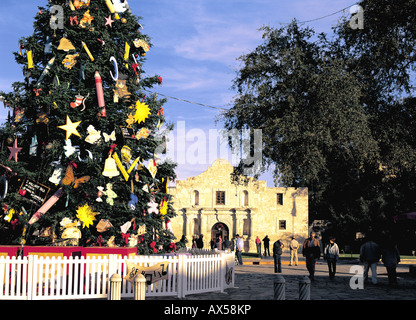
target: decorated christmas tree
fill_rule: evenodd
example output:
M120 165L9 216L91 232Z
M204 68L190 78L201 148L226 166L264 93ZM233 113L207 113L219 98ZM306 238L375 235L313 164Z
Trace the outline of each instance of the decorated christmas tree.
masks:
M166 102L146 90L162 82L160 75L147 76L142 68L151 45L149 37L142 33L141 18L133 15L126 0L50 0L35 16L33 35L21 39L15 57L17 63L22 66L24 81L13 84L13 92L1 93L5 106L10 108L8 121L1 127L0 180L0 193L3 215L0 220L0 244L110 246L135 246L141 254L165 252L175 250L174 237L170 230L170 220L174 215L167 189L168 181L175 178L174 165L160 160L162 130L166 129L162 104Z

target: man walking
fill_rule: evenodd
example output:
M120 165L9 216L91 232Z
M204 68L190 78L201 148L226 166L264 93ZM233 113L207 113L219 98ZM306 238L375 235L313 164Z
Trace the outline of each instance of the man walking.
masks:
M290 248L290 262L289 266L292 266L293 264L293 259L295 262L295 266L299 265L298 264L298 252L299 244L297 240L292 235L292 239L289 246Z
M241 239L238 233L236 236L236 253L239 266L243 264L242 259L242 253L244 245L243 242L242 237Z
M360 247L360 261L364 263L364 281L368 281L368 274L370 267L372 274L372 283L377 285L377 264L380 259L381 254L381 250L378 244L376 243L369 237L367 241Z
M305 240L303 247L303 256L305 256L306 260L306 266L309 273L309 277L311 281L314 281L315 265L320 256L320 246L319 242L315 237L315 232L311 232L311 233L309 238Z

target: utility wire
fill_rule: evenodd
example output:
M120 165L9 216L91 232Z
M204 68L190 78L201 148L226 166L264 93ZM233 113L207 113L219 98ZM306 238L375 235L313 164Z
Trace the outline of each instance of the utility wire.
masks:
M309 20L308 20L297 22L298 24L302 24L310 22L312 22L326 18L334 15L344 11L345 10L350 8L355 5L359 4L359 2L357 2L353 4L335 12L321 17ZM292 22L277 22L280 24L289 24Z
M210 108L219 110L224 111L229 111L229 109L218 107L216 107L200 103L187 100L174 97L163 94L156 92L154 92L144 89L144 91L148 91L146 92L157 94L165 97L171 99L175 99L175 100L184 102Z

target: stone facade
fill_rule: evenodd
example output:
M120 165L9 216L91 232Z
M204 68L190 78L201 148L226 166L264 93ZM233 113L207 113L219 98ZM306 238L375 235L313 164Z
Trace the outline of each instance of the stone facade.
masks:
M204 172L197 176L176 181L176 187L169 187L169 192L173 197L173 205L178 216L171 220L173 231L178 241L184 234L190 247L193 235L204 234L204 248L210 248L210 241L220 235L231 239L237 234L243 237L246 252L256 252L255 240L257 236L262 240L267 234L270 239L270 250L274 241L281 239L287 249L291 236L295 236L301 245L308 234L308 188L300 188L267 187L267 182L256 180L252 178L245 184L232 183L230 175L233 171L233 166L226 160L218 159Z

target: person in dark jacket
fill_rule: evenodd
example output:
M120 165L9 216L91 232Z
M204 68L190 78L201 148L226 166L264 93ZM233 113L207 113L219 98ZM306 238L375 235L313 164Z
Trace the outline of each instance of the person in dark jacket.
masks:
M281 265L281 261L282 249L284 246L280 239L273 244L273 249L274 267L274 272L276 273L280 273L282 272Z
M400 261L400 254L396 244L394 242L392 237L389 237L387 242L383 245L382 252L382 261L384 264L386 268L388 275L388 277L389 285L395 287L398 285L397 280L397 275L396 270L397 266Z
M369 237L367 241L360 247L360 260L364 265L364 272L363 276L365 281L369 280L368 279L368 272L371 267L372 279L372 283L377 285L377 265L381 255L381 251L380 246L376 243Z
M309 277L311 281L314 281L315 266L316 262L320 257L320 245L319 241L315 238L315 232L311 232L310 237L306 239L303 245L303 249L302 253L306 260L306 266L309 273Z
M269 240L268 235L266 235L266 237L262 240L264 243L264 256L266 256L266 251L268 254L268 256L270 256L270 252L269 248L270 238Z

